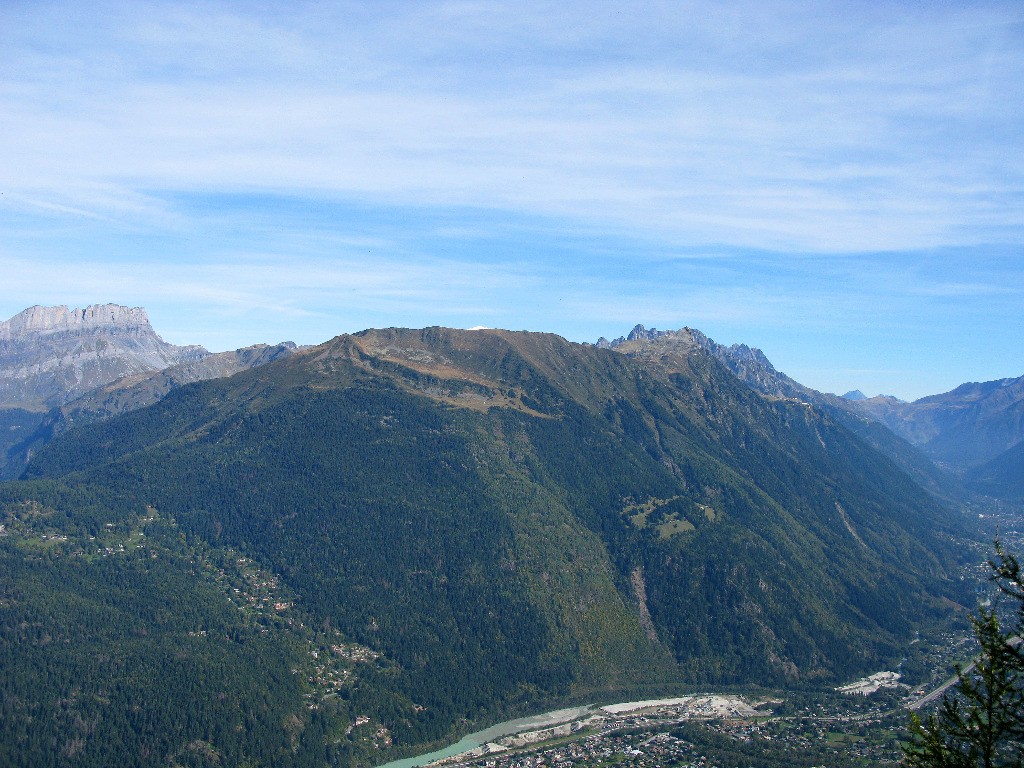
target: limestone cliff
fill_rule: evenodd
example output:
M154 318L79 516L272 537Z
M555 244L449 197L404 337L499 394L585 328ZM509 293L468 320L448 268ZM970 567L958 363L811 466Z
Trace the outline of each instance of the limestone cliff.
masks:
M64 306L52 307L33 306L0 323L0 408L44 409L64 404L87 392L124 376L160 370L179 363L202 359L210 354L201 346L177 346L163 341L153 330L145 309L106 304L73 309Z

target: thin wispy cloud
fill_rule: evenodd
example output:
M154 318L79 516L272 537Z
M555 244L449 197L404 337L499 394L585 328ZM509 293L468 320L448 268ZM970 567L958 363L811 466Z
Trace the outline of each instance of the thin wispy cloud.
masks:
M940 326L929 319L942 300L996 300L973 311L990 322L1002 299L983 287L1024 283L1018 267L1024 232L1024 10L1009 1L964 6L906 3L605 3L343 2L309 3L72 4L4 3L0 14L0 259L34 265L74 294L69 263L111 264L110 275L78 283L101 302L121 287L138 303L186 301L197 318L217 307L261 307L284 316L325 318L317 333L383 323L516 325L593 339L618 317L674 325L708 323L727 339L797 349L800 333L863 333L873 315L908 328ZM60 293L41 279L8 281L0 297L11 312ZM998 275L977 271L992 252L998 255ZM148 284L159 280L167 287L163 299ZM114 271L138 276L118 283Z
M4 93L5 184L74 208L88 208L90 190L101 184L121 189L126 198L150 189L253 189L362 196L426 204L472 204L654 228L673 238L750 246L848 250L976 242L999 220L990 197L1007 184L1005 162L1020 170L1019 138L1007 134L1019 115L1021 49L1005 31L1021 21L1004 6L941 16L912 6L850 24L839 7L782 5L767 13L753 5L718 13L705 6L665 6L627 18L608 7L581 20L582 7L400 5L369 19L354 6L335 6L335 26L317 27L309 13L252 15L252 8L194 6L190 12L142 5L71 20L87 27L70 42L59 25L46 35L52 46L28 46L13 18L5 69L15 77ZM110 197L93 205L110 209L118 202Z

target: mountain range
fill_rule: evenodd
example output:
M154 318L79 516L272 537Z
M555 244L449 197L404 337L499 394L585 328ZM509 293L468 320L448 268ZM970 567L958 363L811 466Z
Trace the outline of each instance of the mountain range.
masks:
M72 310L65 307L31 307L0 324L0 408L15 407L28 410L41 410L65 403L116 379L129 375L163 369L182 362L198 360L210 355L202 346L181 347L166 343L155 334L144 309L107 304Z
M0 657L5 670L0 760L9 765L75 764L369 764L439 742L470 726L554 702L671 690L681 685L822 686L900 661L914 635L973 599L961 573L971 522L903 467L923 460L910 443L892 435L892 457L865 438L887 429L778 373L757 349L718 346L697 331L650 332L640 326L627 338L587 346L540 333L435 328L367 330L306 349L282 344L213 356L189 347L191 359L97 383L93 390L62 398L26 381L18 413L53 403L7 452L20 478L0 485ZM22 331L9 330L17 370L27 371ZM144 338L153 332L134 309L119 315ZM26 332L54 339L38 318ZM88 309L32 317L94 316ZM105 334L91 327L93 350Z
M105 418L155 402L177 386L229 375L291 353L297 346L289 341L274 345L261 344L231 352L211 353L199 345L177 346L165 342L154 332L145 309L108 304L79 309L35 306L0 324L0 479L17 477L36 449L73 424Z
M637 344L692 344L707 350L749 387L768 397L798 399L826 411L886 455L922 485L941 498L961 503L971 491L1014 503L1024 502L1020 479L1024 474L1024 376L981 383L966 383L949 392L906 402L884 394L869 398L857 391L840 396L818 392L777 371L761 350L737 343L728 347L716 343L697 330L686 328L675 331L648 329L639 324L626 336L611 342L599 338L597 345L629 353Z

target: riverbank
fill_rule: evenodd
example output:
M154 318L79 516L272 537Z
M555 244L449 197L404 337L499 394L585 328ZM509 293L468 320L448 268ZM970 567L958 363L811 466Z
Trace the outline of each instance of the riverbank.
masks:
M379 768L416 768L420 766L438 766L471 759L484 755L507 751L565 736L581 730L622 725L621 721L628 718L671 718L680 720L729 718L746 719L764 716L769 713L760 712L740 696L708 695L691 695L683 697L634 701L600 706L590 705L556 710L533 716L503 722L464 737L454 744L440 750L387 763Z
M587 705L579 707L565 708L527 717L511 720L496 724L477 732L466 735L457 742L439 750L417 756L394 760L377 768L417 768L478 749L491 742L502 737L577 720L588 712L594 705Z

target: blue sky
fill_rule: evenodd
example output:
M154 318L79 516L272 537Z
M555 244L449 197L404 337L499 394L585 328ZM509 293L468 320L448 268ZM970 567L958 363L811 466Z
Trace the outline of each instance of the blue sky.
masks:
M719 342L760 346L779 369L818 390L884 392L911 399L968 382L1024 375L1024 7L1017 3L610 3L588 2L53 3L6 0L0 14L0 318L32 305L115 303L146 307L164 339L222 350L263 341L319 342L339 333L387 325L487 326L555 332L578 342L627 333L636 322L660 328L697 327Z

